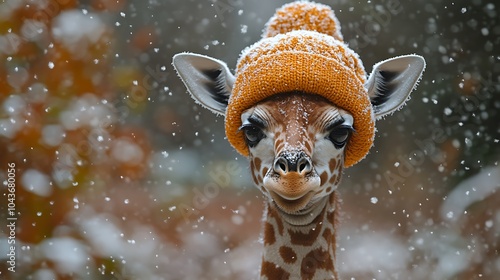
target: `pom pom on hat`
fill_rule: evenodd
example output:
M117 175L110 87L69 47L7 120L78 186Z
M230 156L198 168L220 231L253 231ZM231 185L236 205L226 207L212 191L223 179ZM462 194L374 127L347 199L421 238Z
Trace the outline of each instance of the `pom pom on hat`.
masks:
M306 1L299 1L297 2L289 3L276 10L275 15L269 20L263 33L263 37L272 37L278 34L283 34L295 30L305 30L314 31L328 35L329 35L340 41L344 41L340 29L340 24L331 8L325 5Z
M283 5L268 22L262 39L243 51L238 61L233 89L226 111L225 126L227 139L235 149L243 155L248 156L249 152L243 134L239 129L241 125L241 114L259 102L277 94L298 91L321 96L353 115L355 132L350 139L345 151L344 166L350 167L365 157L373 143L375 130L375 119L371 103L365 88L366 73L358 55L343 43L339 24L331 8L325 5L303 1Z

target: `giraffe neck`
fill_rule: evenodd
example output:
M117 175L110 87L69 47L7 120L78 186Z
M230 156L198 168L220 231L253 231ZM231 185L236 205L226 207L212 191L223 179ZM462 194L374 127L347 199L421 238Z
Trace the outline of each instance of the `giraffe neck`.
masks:
M324 197L307 216L297 219L280 211L273 202L267 202L264 229L264 251L261 268L261 279L275 280L292 279L338 279L334 264L335 258L336 240L335 236L336 204L336 193L335 191L328 197Z

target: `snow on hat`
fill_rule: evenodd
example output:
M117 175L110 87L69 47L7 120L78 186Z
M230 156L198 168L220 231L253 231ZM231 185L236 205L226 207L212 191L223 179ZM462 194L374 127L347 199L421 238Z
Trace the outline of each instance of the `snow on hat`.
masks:
M375 120L369 96L364 86L366 79L366 73L358 55L343 43L339 23L331 8L325 5L304 1L297 1L280 7L267 24L261 40L243 50L237 64L236 79L226 112L225 126L227 139L235 149L244 156L248 156L249 152L244 137L239 128L242 124L240 117L243 112L265 99L277 94L298 91L321 96L353 115L355 131L351 137L345 151L345 167L350 167L364 158L373 144L375 128Z

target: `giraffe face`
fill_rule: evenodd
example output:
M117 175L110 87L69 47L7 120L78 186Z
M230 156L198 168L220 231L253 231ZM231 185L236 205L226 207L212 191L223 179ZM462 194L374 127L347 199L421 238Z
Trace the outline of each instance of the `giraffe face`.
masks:
M305 214L318 202L336 189L340 181L343 164L344 149L353 130L353 118L348 112L336 107L322 97L300 93L287 93L270 98L245 111L241 117L243 124L241 128L250 151L250 162L253 181L258 188L283 211L289 214Z

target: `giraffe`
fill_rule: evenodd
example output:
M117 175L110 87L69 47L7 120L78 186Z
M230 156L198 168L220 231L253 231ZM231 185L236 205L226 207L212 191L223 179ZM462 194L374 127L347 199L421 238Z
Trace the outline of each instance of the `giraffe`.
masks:
M326 5L303 1L298 1L282 6L266 25L263 38L241 53L234 76L224 61L198 54L181 53L174 56L173 65L192 97L199 103L213 112L224 116L226 135L231 145L240 153L249 158L251 175L255 186L264 194L266 207L263 224L263 252L260 273L261 279L338 279L335 263L336 240L339 200L337 191L344 170L363 159L373 144L376 120L392 113L402 107L419 80L425 67L425 60L419 55L405 55L385 60L374 65L368 80L359 56L344 44L339 24L331 8Z

